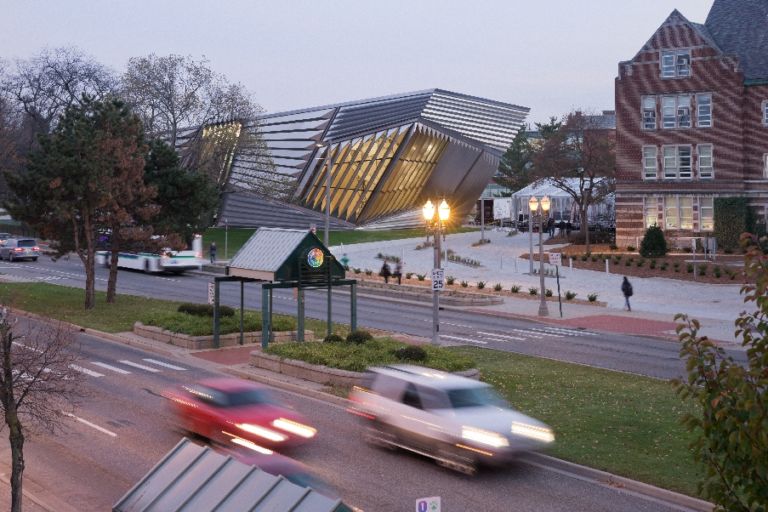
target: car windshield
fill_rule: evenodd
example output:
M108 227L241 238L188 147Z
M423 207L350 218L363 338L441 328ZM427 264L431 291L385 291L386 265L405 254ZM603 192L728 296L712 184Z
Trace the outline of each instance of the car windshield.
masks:
M23 239L18 241L18 247L33 247L36 245L34 240L27 239Z
M224 407L239 407L251 405L266 404L273 404L274 402L270 392L268 390L256 389L245 389L242 390L227 392L224 399L225 402Z
M447 391L448 398L453 408L481 407L484 406L509 407L506 401L500 396L496 392L491 386L474 386L472 387L452 389Z

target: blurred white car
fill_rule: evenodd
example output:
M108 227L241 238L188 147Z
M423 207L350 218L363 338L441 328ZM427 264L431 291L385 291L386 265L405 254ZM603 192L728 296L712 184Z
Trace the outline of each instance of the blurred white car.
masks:
M368 441L386 447L400 447L435 459L438 464L466 474L474 474L479 464L498 465L510 461L516 453L539 449L552 444L555 437L552 429L545 424L511 408L490 385L446 372L410 365L394 365L368 369L363 384L352 389L349 397L352 402L349 411L361 417L366 424Z

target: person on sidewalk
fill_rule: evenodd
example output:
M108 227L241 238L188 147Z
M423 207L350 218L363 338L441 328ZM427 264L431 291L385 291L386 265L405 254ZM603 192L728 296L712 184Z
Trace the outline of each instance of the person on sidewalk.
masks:
M388 279L392 274L391 269L387 261L385 260L379 273L380 276L384 278L386 284L387 282L388 284Z
M633 294L633 289L631 284L626 276L624 276L623 281L621 287L622 292L625 298L625 307L627 311L631 311L630 298Z
M550 238L554 237L555 229L555 223L554 218L550 217L547 222L547 228L548 234Z
M217 249L215 241L212 241L209 247L209 252L210 262L211 264L215 264L216 259Z
M401 283L402 273L402 262L398 260L396 264L395 270L393 276L398 279L397 280L398 285L402 284Z

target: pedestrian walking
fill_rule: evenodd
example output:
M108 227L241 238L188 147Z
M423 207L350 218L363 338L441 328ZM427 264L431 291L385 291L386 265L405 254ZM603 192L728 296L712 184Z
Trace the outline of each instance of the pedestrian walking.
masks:
M343 253L342 257L341 257L340 261L345 270L349 270L349 259L346 253Z
M215 241L212 241L209 247L209 252L210 262L211 264L215 264L216 259L217 249Z
M624 276L623 281L621 287L622 292L625 298L625 307L627 311L631 311L630 298L633 294L633 289L631 284L626 276Z
M397 282L399 286L401 284L402 272L402 264L401 260L396 262L395 270L393 276L397 278Z
M550 217L547 222L547 227L548 233L550 238L554 237L555 227L555 223L554 218Z
M385 260L379 273L380 276L384 278L386 284L387 282L388 284L388 279L392 274L391 269L387 261Z

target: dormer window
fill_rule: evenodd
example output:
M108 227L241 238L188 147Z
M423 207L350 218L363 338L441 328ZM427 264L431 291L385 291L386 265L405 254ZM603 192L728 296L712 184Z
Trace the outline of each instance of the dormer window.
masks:
M690 50L663 50L661 53L661 74L662 78L683 78L691 76L691 57Z

